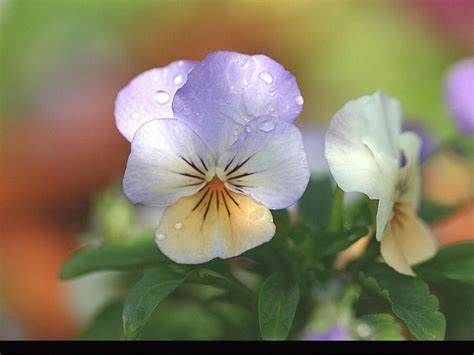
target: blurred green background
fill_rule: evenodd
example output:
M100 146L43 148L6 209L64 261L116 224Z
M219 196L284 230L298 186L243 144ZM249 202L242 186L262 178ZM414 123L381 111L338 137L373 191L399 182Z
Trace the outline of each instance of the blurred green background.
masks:
M65 0L0 0L0 338L69 338L77 335L80 327L100 305L101 298L92 292L100 281L90 280L90 293L78 294L80 287L60 283L56 276L57 270L77 244L75 236L86 228L94 196L105 187L121 180L129 147L114 126L113 108L116 92L141 71L180 59L200 60L211 51L225 49L252 54L263 53L280 62L296 76L305 100L304 110L298 122L302 126L313 124L324 126L346 101L379 89L401 100L408 118L421 122L427 130L441 140L449 138L456 129L444 107L442 92L445 73L454 62L473 53L474 45L474 3L468 0L368 1L243 0L239 1Z

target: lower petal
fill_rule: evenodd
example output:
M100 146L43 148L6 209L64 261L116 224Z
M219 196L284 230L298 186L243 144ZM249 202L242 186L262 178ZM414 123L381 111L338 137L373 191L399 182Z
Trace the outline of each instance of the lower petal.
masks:
M186 264L194 264L206 262L216 257L225 258L236 256L271 239L275 232L275 228L270 211L247 196L226 190L214 191L205 188L194 195L182 198L166 209L156 233L156 242L161 251L175 262Z
M416 214L414 208L410 205L405 204L401 206L397 206L395 214L387 228L381 242L381 253L386 263L402 274L414 275L411 266L424 261L435 255L438 248L437 242L428 227Z

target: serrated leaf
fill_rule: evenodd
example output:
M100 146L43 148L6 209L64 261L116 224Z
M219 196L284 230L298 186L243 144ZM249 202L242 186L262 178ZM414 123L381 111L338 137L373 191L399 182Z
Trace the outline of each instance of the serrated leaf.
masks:
M444 315L439 310L439 303L437 298L429 292L428 285L420 279L399 274L386 267L375 267L374 270L361 275L363 284L383 297L391 306L392 310L396 316L404 322L410 331L417 339L424 340L439 340L444 338L446 329L446 323Z
M416 272L423 278L435 281L450 280L474 285L474 242L467 242L452 245L442 248L435 257L416 267Z
M299 300L299 288L297 283L286 280L283 275L278 273L274 273L265 280L262 285L259 293L258 306L258 313L261 335L264 340L279 340L286 339L290 330Z
M401 327L390 314L371 314L362 316L358 319L364 324L370 328L369 336L365 339L374 340L404 340Z
M163 300L185 281L188 273L175 272L166 265L159 266L147 271L139 281L134 286L131 290L125 302L122 316L124 332L125 336L129 339L133 339L137 337L141 329L147 322L153 312L159 304Z
M117 242L112 242L100 247L86 247L81 249L68 260L63 266L60 271L60 278L64 280L70 279L93 272L109 270L127 270L141 268L157 264L168 259L160 252L152 238L139 238L135 239Z

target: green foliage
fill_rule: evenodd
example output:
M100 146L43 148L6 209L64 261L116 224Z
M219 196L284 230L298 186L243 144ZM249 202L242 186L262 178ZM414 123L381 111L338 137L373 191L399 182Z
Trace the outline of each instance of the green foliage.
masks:
M300 295L298 285L294 282L287 280L283 275L274 273L263 282L259 293L258 304L258 316L262 338L266 340L282 340L286 338L291 327L298 303Z
M369 337L368 335L367 339L372 340L404 340L401 327L390 314L369 314L360 317L359 320L365 325L369 326L370 330Z
M474 242L466 242L447 246L441 249L435 257L420 265L416 268L416 272L425 279L439 282L440 281L449 280L474 285Z
M128 270L139 269L155 265L167 259L158 249L152 238L143 236L131 239L112 242L99 247L86 247L81 249L66 262L60 271L60 278L64 280L71 279L88 273L109 270Z
M333 184L330 177L326 177L317 179L311 179L305 192L299 201L298 206L301 218L306 224L310 226L316 231L320 231L327 227L330 219L333 196Z
M439 312L439 304L437 298L429 292L428 285L420 279L399 274L385 266L378 267L374 265L371 270L361 273L361 282L368 288L383 298L391 307L395 315L404 322L415 338L422 340L439 340L445 337L446 323L443 314Z
M121 325L121 317L123 306L123 301L113 301L102 308L94 318L90 324L85 328L80 336L80 340L101 340L105 339L112 340L119 340L123 338L123 333Z
M132 289L129 294L125 302L123 313L124 334L129 339L133 339L137 337L140 331L146 323L157 306L180 285L183 283L187 276L187 273L175 272L165 265L161 265L144 273L144 275Z

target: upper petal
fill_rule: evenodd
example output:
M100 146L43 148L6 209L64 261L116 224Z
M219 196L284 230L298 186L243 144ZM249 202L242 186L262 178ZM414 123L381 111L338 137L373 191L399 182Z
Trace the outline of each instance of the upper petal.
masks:
M143 125L136 133L132 142L130 155L128 160L123 182L124 192L133 203L141 203L151 206L168 206L180 198L195 193L205 184L205 177L209 168L215 163L214 159L206 146L195 133L182 122L172 119L161 119L151 121Z
M241 134L237 142L230 147L225 153L219 157L218 166L221 170L220 174L226 181L226 186L235 191L243 192L270 209L279 209L288 207L297 201L305 190L309 180L310 174L301 134L295 125L280 120L276 120L267 116L252 120Z
M194 195L182 198L174 204L166 209L156 233L156 242L161 251L175 262L189 264L203 263L216 257L225 258L236 256L271 239L275 232L275 228L270 211L247 196L229 191L204 189Z
M339 186L346 191L363 192L373 199L381 198L394 189L398 173L398 137L400 133L400 121L401 113L398 103L382 94L376 93L370 96L364 96L356 100L350 101L340 110L336 113L331 122L326 135L325 155L331 172Z
M195 66L197 62L180 60L172 63L164 67L151 69L142 73L136 77L118 93L115 104L115 118L117 127L122 134L127 140L131 141L138 128L145 123L151 120L161 118L172 118L174 117L171 105L176 91L186 83L188 73Z
M198 134L212 147L217 150L230 145L235 139L233 131L253 118L264 115L270 115L275 118L291 122L298 116L302 109L303 100L294 76L278 63L264 55L257 55L251 56L233 52L220 51L209 54L202 62L198 64L190 74L186 83L177 93L173 102L173 109L176 117L189 123Z

